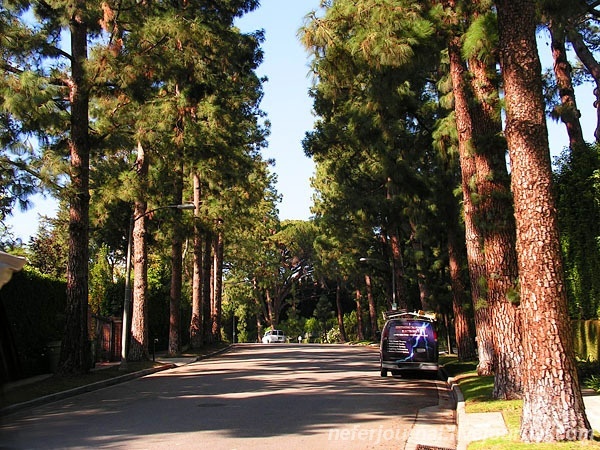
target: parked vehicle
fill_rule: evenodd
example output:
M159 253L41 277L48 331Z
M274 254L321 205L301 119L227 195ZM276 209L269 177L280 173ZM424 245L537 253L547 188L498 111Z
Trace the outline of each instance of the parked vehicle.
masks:
M263 344L264 343L283 343L287 342L287 338L285 334L282 330L270 330L265 333L265 334L262 339Z
M389 311L383 314L386 322L381 333L380 348L380 373L382 377L386 377L389 369L394 375L402 370L417 370L438 371L439 351L438 347L435 315L422 312Z

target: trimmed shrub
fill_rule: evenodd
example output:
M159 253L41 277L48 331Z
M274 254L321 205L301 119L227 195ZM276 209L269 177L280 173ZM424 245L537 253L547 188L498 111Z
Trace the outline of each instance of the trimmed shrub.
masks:
M47 350L47 344L52 341L61 340L64 331L66 303L66 283L26 267L23 271L15 273L10 281L0 291L0 298L9 327L9 331L18 356L21 376L26 377L49 372L49 364Z

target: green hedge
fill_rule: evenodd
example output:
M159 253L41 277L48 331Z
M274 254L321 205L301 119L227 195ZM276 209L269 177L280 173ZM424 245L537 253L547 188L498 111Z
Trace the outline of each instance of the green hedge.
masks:
M64 313L66 309L66 282L41 274L31 268L26 268L22 271L15 273L10 281L0 291L0 298L9 326L12 339L18 355L21 375L25 377L49 372L49 364L46 346L48 342L62 339L65 318Z
M600 336L600 320L572 320L573 327L574 347L575 353L581 360L600 361L600 348L598 340Z

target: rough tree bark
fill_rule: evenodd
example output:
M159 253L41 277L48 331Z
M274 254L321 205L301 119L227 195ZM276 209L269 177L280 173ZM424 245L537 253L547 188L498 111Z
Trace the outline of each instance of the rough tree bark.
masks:
M504 139L500 138L502 127L499 114L498 89L493 80L495 76L495 64L488 64L478 59L470 59L469 64L471 75L471 90L474 94L474 100L470 104L473 126L476 173L476 186L478 197L476 217L479 223L486 224L482 227L484 247L484 254L487 276L487 295L492 315L494 334L495 379L493 394L494 398L509 399L520 399L522 394L521 369L523 358L521 335L521 321L517 286L518 276L512 196L510 190L510 179L506 165L506 144Z
M541 67L535 38L536 20L535 2L524 0L496 0L498 17L500 61L505 90L506 110L506 124L505 131L510 155L517 238L517 249L523 325L524 366L523 371L524 396L520 438L526 442L548 442L589 439L592 433L585 412L577 375L568 315L553 189L548 137L542 93Z
M357 339L361 341L364 339L363 326L362 311L362 307L361 303L362 295L360 289L356 289L355 294L356 309L357 321Z
M134 270L133 289L133 307L131 327L131 341L127 360L136 361L149 359L149 334L147 288L147 267L146 216L147 202L141 196L135 200L133 215L134 219L133 238L133 266ZM148 161L142 145L138 142L138 152L136 164L136 169L141 186L145 186L148 173ZM142 187L139 192L143 194L146 190Z
M572 150L585 143L582 129L580 121L581 114L577 106L574 89L571 76L572 68L568 60L565 45L566 36L563 26L555 20L551 20L549 24L549 29L551 36L551 44L552 54L554 62L553 66L560 98L561 102L561 106L554 109L566 127L569 138L569 145Z
M197 172L194 172L193 177L194 205L195 205L194 214L193 263L192 294L192 311L190 325L190 347L194 349L201 347L203 343L202 328L202 232L201 232L199 212L201 201L201 189L200 178Z
M466 252L463 245L460 242L458 226L459 221L457 207L452 198L448 204L448 244L447 242L448 254L449 272L453 299L452 304L454 316L454 327L458 358L461 361L467 361L474 360L477 356L477 351L475 341L475 332L472 312L473 308L465 288L462 271L463 263L466 259Z
M476 337L479 363L477 370L479 375L492 375L494 371L494 334L492 326L491 306L487 299L487 294L484 288L487 281L487 273L483 251L483 234L476 221L476 207L474 203L476 192L474 188L477 176L474 150L472 146L473 138L473 126L469 109L468 94L469 90L466 83L467 71L461 55L460 40L453 37L448 44L448 49L450 61L450 71L452 79L455 104L456 123L459 137L459 150L461 171L463 199L463 209L467 254L476 329Z
M378 330L377 317L375 301L373 296L371 278L368 274L365 274L365 283L366 287L367 297L369 308L369 314L371 326L371 339L376 341L376 333Z
M338 325L340 333L340 339L342 343L347 342L347 336L345 330L341 300L341 283L338 281L336 288L336 308Z
M89 125L89 89L85 81L84 63L87 58L87 25L83 18L84 1L75 1L72 6L74 11L70 21L72 77L67 81L70 90L69 97L71 108L71 135L69 140L71 193L69 211L69 242L67 272L67 302L64 334L58 368L58 373L64 375L86 373L91 367L88 325L88 291L89 231L89 169L90 149L88 125Z

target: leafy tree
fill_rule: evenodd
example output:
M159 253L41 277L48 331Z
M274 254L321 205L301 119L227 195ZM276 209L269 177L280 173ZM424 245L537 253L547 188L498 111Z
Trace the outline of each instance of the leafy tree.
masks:
M337 2L327 9L323 19L314 15L302 31L304 44L315 54L313 69L318 78L318 83L313 91L315 111L322 118L304 141L305 151L319 163L327 159L333 162L328 169L335 179L349 194L342 193L348 203L352 197L354 209L347 203L342 205L368 214L373 229L379 229L388 246L393 262L396 292L399 308L406 308L410 305L404 272L409 265L404 259L410 229L402 212L414 212L414 200L422 196L426 188L425 177L412 168L425 164L426 157L421 150L428 144L423 135L430 132L428 121L431 117L426 105L432 92L429 83L433 61L426 58L414 58L414 55L435 55L432 23L426 17L427 7L409 2ZM383 25L389 26L385 31L373 33ZM365 198L365 191L374 194Z
M436 180L446 165L433 150L431 137L435 122L439 118L438 93L432 82L438 73L440 42L432 37L436 10L421 4L389 2L338 2L327 9L323 19L314 15L303 31L303 41L315 54L314 69L318 82L312 92L316 112L321 118L304 141L305 152L314 157L318 165L315 186L320 194L314 207L319 219L332 224L325 233L332 235L362 256L369 250L390 262L398 292L390 294L389 308L396 297L401 308L442 308L444 286L449 281L436 268L445 257L440 238L445 221L440 205L445 201ZM371 234L371 241L356 239ZM418 297L412 294L418 288Z
M600 261L600 254L597 241L599 219L598 200L598 172L600 163L597 145L578 148L576 152L565 150L557 161L555 176L557 195L558 221L561 232L561 246L564 259L569 314L571 318L584 319L597 318L600 313L600 281L597 274Z
M11 136L23 142L34 136L42 150L44 162L54 170L53 174L69 178L68 187L58 193L69 203L69 232L67 278L67 306L65 332L58 371L65 374L86 372L90 366L87 319L88 291L89 165L92 143L89 130L89 113L90 89L93 82L85 70L89 39L98 33L98 21L101 9L98 2L73 1L69 2L4 2L0 11L6 31L3 48L5 72L1 87L5 100L2 111L4 124L9 124ZM65 161L69 165L52 163L54 161ZM36 155L39 162L37 167L41 166L40 155Z
M44 274L50 275L56 279L64 279L67 262L66 246L67 240L67 230L62 221L56 219L42 218L39 225L37 234L31 238L28 247L28 263ZM67 213L64 209L59 214Z
M94 54L94 68L107 79L105 89L97 91L101 99L98 105L98 123L106 142L116 145L106 153L126 160L112 170L107 186L115 185L115 179L125 180L117 194L105 192L107 201L124 200L135 205L134 253L134 320L134 343L139 342L140 348L132 357L147 358L147 335L145 331L144 260L147 233L145 214L154 208L163 206L161 197L167 193L172 205L184 203L186 175L195 171L218 174L205 182L219 184L223 189L244 179L253 160L249 155L263 137L262 130L256 126L257 104L261 96L260 82L253 72L260 58L258 47L261 35L242 35L232 26L234 18L255 8L257 1L222 1L217 3L200 1L177 5L147 3L117 4L112 7L106 6L103 25L109 36L105 49ZM179 321L180 301L182 290L182 245L186 236L178 214L171 210L173 232L160 237L171 241L172 293L172 331L169 351L174 354L180 351ZM137 172L130 172L132 151L137 146L138 152ZM209 203L207 196L202 202Z
M99 250L95 252L96 257L90 265L89 284L90 297L89 304L92 313L103 316L109 316L120 310L120 305L121 297L114 298L114 293L111 288L114 284L114 265L111 264L109 250L107 246L102 246Z

